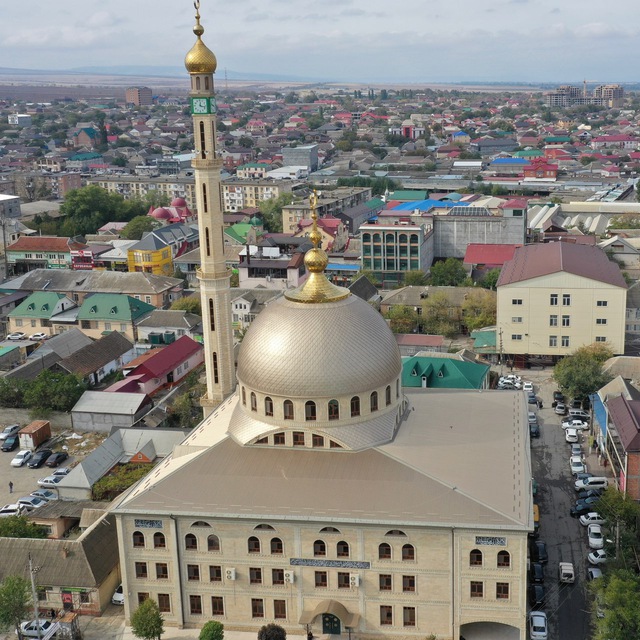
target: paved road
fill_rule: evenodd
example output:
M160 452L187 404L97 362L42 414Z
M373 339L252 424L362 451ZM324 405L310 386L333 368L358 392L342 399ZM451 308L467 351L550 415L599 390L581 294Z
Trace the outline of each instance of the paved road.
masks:
M553 391L556 387L551 378L551 369L528 372L522 377L532 380L536 386L536 393L543 401L544 408L538 411L541 437L532 441L532 459L534 478L539 482L538 501L540 508L540 539L547 543L550 561L546 567L545 584L547 599L545 610L548 616L550 629L549 640L585 640L591 637L589 606L586 577L588 547L586 540L586 532L577 519L570 517L569 510L576 498L568 463L569 457L569 446L564 439L564 432L560 425L560 419L551 408ZM575 585L560 584L557 578L558 564L561 560L572 562L576 573ZM582 446L587 460L588 470L597 474L604 473L593 455L588 454L588 432L584 432Z

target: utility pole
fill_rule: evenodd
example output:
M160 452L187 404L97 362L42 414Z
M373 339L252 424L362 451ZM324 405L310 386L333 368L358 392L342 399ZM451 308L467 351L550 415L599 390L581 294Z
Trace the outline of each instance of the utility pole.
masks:
M35 583L35 575L41 568L41 566L34 566L32 558L30 553L28 554L29 568L29 572L31 581L32 595L34 607L34 611L36 626L36 631L38 640L42 639L41 638L41 631L39 621L38 602Z

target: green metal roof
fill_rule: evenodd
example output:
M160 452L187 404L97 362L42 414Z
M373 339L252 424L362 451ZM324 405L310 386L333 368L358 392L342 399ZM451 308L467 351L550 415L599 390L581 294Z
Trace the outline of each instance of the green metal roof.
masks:
M544 140L546 142L559 143L570 142L570 137L568 136L548 136L550 137L545 137Z
M390 193L389 198L391 200L418 201L428 199L428 191L424 190L398 190Z
M85 299L79 311L78 316L78 320L94 320L98 319L120 321L132 321L137 319L154 310L156 308L152 305L123 294L95 294Z
M262 168L267 169L271 168L271 165L266 163L247 163L238 167L238 169L255 168Z
M244 244L248 233L251 229L253 225L246 223L237 223L224 230L224 233L229 236L236 241Z
M524 158L535 157L541 157L545 154L541 150L535 149L528 150L523 150L512 153L514 157Z
M383 201L379 198L374 198L364 203L364 205L368 208L372 210L377 209L384 205L384 201Z
M422 356L414 356L403 360L402 375L402 383L404 387L415 387L419 388L423 386L422 380L425 376L427 388L466 389L481 389L490 366L485 364L469 362L457 359Z
M497 334L496 330L478 330L472 332L471 336L474 340L473 350L477 353L496 353L497 341Z
M50 292L35 292L28 297L9 314L10 317L24 317L49 319L53 314L59 299L67 297L60 293Z

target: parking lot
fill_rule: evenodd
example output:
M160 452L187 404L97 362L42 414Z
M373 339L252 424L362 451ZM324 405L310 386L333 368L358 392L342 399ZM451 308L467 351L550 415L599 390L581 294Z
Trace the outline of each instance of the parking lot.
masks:
M546 605L542 608L547 613L550 631L549 640L586 640L591 634L590 600L588 596L586 574L588 550L586 528L579 524L579 519L570 517L569 512L577 497L569 467L570 445L565 442L560 416L556 415L552 407L552 392L557 388L551 377L552 368L521 373L523 379L534 382L536 394L543 400L543 409L537 410L540 427L540 437L532 440L532 453L533 475L539 486L537 500L540 507L540 539L547 543L549 561L545 568ZM607 474L589 447L589 431L584 431L581 437L582 448L589 472L599 475ZM558 564L561 560L573 563L576 576L575 584L560 584L558 580Z

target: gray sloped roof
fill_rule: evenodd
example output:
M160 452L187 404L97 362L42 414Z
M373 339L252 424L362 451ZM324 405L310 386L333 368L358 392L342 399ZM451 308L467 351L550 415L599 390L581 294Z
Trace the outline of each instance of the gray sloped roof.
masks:
M125 414L130 415L135 414L146 401L146 394L138 393L124 393L118 392L117 395L111 392L97 391L85 391L71 411L74 412L85 412L102 414Z
M33 380L43 371L51 367L62 359L57 353L49 352L38 358L31 359L19 366L7 372L6 377L23 380Z
M173 327L190 330L198 325L202 320L200 316L183 310L166 310L156 309L136 325L142 327L160 328L165 327Z
M62 358L66 358L87 345L92 344L93 340L84 334L80 329L73 328L52 337L34 351L30 356L30 358L36 359L48 353L56 353Z
M113 361L133 348L133 344L124 336L116 331L114 331L100 339L82 348L59 362L59 366L71 373L84 376L94 372Z

